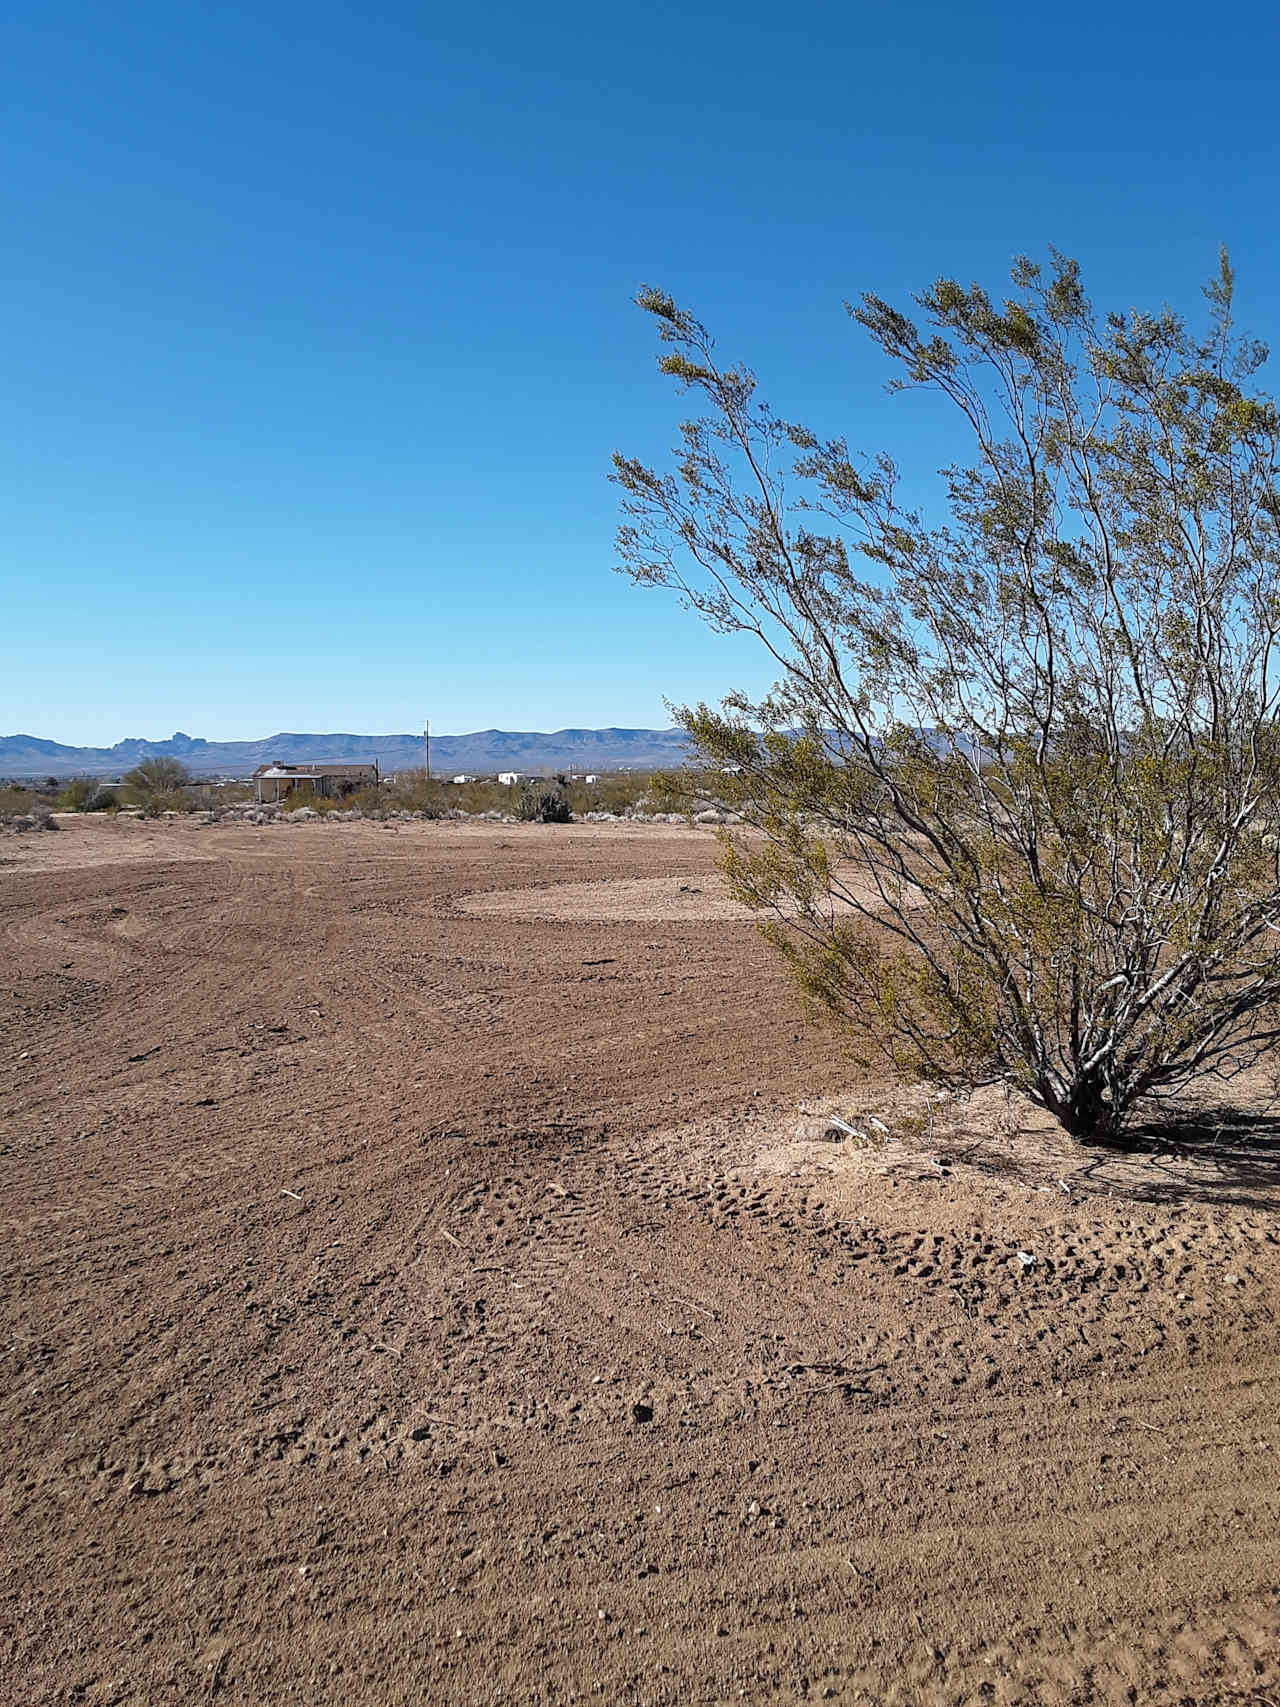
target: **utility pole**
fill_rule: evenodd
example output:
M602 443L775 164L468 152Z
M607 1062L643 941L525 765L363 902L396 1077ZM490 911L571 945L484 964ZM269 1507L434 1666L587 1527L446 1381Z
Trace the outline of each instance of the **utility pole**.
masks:
M429 720L426 720L424 730L424 744L425 778L428 783L431 775L430 754L430 729Z

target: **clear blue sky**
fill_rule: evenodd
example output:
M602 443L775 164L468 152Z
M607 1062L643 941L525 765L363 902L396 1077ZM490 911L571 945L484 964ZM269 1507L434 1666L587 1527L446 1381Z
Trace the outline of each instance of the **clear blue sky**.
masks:
M0 96L5 261L0 270L0 574L7 641L0 670L0 730L96 744L181 729L219 739L290 730L468 729L664 723L663 694L678 700L766 685L752 652L707 634L668 600L611 574L617 495L606 479L611 449L660 458L682 410L677 393L655 373L652 333L630 299L640 282L660 283L714 327L725 355L747 358L781 411L932 468L944 455L910 401L883 397L881 369L840 306L866 288L899 298L944 271L999 287L1010 255L1054 244L1079 257L1097 303L1196 306L1222 240L1237 266L1241 322L1280 345L1276 9L1169 4L1065 10L1002 4L610 5L53 4L7 13Z

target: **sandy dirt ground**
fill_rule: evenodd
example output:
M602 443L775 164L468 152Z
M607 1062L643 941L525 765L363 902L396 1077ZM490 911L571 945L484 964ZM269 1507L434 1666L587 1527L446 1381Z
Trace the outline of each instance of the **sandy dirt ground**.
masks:
M1280 1258L1276 1139L1259 1090L1198 1156L1089 1156L997 1097L963 1106L852 1078L830 1036L809 1027L770 952L717 888L713 838L681 828L325 824L234 828L67 819L61 833L0 840L0 1451L0 1701L7 1703L630 1703L1280 1703Z

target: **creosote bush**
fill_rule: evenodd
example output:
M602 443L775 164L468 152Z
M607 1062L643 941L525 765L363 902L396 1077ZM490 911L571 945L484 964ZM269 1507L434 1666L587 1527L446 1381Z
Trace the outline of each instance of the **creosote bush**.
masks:
M520 786L515 809L516 817L522 821L549 824L566 824L572 821L572 813L568 799L561 786L527 782Z
M43 802L37 801L26 811L16 811L0 808L0 828L15 834L21 834L32 831L39 832L56 832L59 827L49 806Z
M27 784L11 782L0 785L0 813L15 813L21 815L29 814L33 803L39 797Z
M125 775L124 783L137 803L144 804L149 797L155 795L171 795L190 783L191 778L186 766L176 759L168 756L158 756L143 760Z
M621 816L639 809L659 810L654 803L652 786L653 780L647 773L601 773L589 784L584 778L570 779L567 788L568 799L573 812L581 816L589 812L608 812Z
M199 808L199 803L191 793L181 789L140 791L140 803L143 817L153 820L169 814L180 814L189 813Z
M69 780L62 786L57 799L58 806L64 810L80 812L88 809L88 802L96 793L99 786L92 777L80 777Z
M1228 1076L1252 1064L1280 1036L1280 657L1280 422L1274 402L1252 384L1267 352L1233 330L1233 279L1224 254L1200 333L1169 309L1094 314L1075 263L1054 254L1047 267L1020 258L1005 300L942 277L905 312L870 294L849 312L897 370L890 389L926 388L944 400L965 446L940 476L945 518L931 522L903 492L896 463L781 418L758 400L747 369L720 365L705 327L659 290L639 294L665 348L660 365L705 411L685 424L671 471L615 455L613 476L624 492L620 566L643 585L669 587L718 631L751 633L773 659L780 680L769 696L679 714L708 767L735 766L736 807L760 835L730 839L726 859L734 893L756 909L808 994L843 1026L857 1050L880 1050L903 1073L957 1088L1002 1081L1022 1090L1080 1140L1116 1139L1143 1106L1173 1096L1202 1073Z

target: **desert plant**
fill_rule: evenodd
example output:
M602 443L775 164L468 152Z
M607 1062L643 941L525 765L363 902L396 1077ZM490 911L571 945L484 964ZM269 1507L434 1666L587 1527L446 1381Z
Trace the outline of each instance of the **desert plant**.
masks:
M673 588L717 630L751 632L775 659L781 681L765 700L683 710L680 720L709 764L739 766L740 809L764 836L728 842L733 890L759 911L811 997L905 1072L957 1087L1001 1080L1020 1088L1080 1140L1115 1138L1146 1100L1170 1096L1201 1073L1233 1074L1280 1036L1280 657L1280 416L1251 383L1267 352L1232 330L1232 273L1223 255L1202 336L1171 310L1094 315L1074 263L1055 254L1048 268L1018 259L1007 301L944 277L915 299L923 323L869 294L849 313L898 368L892 390L926 386L951 406L971 455L942 471L948 520L933 526L902 499L895 464L783 421L756 401L750 372L719 364L706 329L658 290L639 295L667 347L660 368L711 406L709 417L685 423L674 473L616 455L614 476L625 492L620 565L642 584Z
M424 769L399 772L395 777L384 782L381 788L384 810L420 812L429 817L436 818L443 816L447 806L443 798L446 785L438 779L428 779Z
M279 803L286 812L308 809L321 816L355 812L361 816L377 817L387 808L389 801L384 791L372 785L358 789L348 788L329 794L304 783L292 787Z
M20 835L30 831L57 831L59 827L50 808L42 802L35 802L27 812L17 812L0 807L0 828Z
M600 773L590 784L583 778L576 780L570 778L566 793L572 811L582 814L591 811L605 811L621 815L652 805L652 778L648 772Z
M58 796L58 805L65 810L80 812L88 809L87 804L97 791L98 785L93 778L81 777L71 779L64 784Z
M695 775L687 769L680 772L658 772L651 777L647 794L647 804L657 812L689 815L694 809L694 804L699 792Z
M568 799L562 790L556 785L536 782L527 782L520 785L519 795L516 806L516 817L522 821L550 824L562 824L571 822L572 814Z
M157 810L182 809L173 805L172 799L191 779L187 767L171 756L157 756L143 760L126 774L123 780L132 803L141 805L148 816L157 816L156 799L162 796L171 798Z
M114 787L107 785L97 785L86 800L82 810L89 812L107 811L114 812L118 810L120 804L118 792Z

